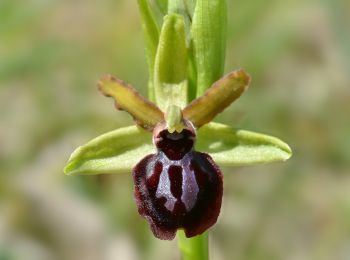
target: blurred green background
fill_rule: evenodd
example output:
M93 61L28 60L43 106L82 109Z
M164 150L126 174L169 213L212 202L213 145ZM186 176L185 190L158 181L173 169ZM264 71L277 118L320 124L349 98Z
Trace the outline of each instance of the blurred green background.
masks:
M163 242L153 237L145 221L138 215L133 197L133 185L131 175L66 177L61 171L73 149L100 134L133 123L126 113L115 111L112 101L97 93L96 82L102 74L111 73L131 83L146 95L147 69L143 46L142 33L136 1L124 0L85 1L81 0L0 0L0 260L94 259L179 259L176 242ZM280 260L346 260L350 259L350 5L348 0L250 0L228 0L229 14L226 72L243 66L254 78L251 87L242 98L216 119L236 127L275 135L290 144L295 155L286 163L229 169L225 169L225 189L222 211L217 224L211 230L210 247L212 259L219 260Z

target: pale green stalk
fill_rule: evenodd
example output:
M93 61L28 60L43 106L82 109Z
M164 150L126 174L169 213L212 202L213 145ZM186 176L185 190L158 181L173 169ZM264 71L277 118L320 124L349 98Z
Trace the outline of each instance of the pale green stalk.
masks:
M209 258L208 236L208 232L206 232L201 235L191 238L186 238L186 237L183 231L178 231L177 235L178 241L178 245L182 255L182 259L185 260L208 260Z

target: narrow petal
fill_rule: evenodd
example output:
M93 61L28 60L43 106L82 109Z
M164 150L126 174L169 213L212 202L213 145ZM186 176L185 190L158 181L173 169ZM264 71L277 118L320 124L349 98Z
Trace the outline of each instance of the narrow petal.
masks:
M144 98L130 85L122 81L111 76L107 76L99 81L98 85L99 89L105 96L114 98L116 103L116 107L121 110L127 111L135 120L137 124L147 130L153 130L154 126L163 120L164 116L161 110L153 103L149 101Z
M243 70L238 70L230 73L214 83L204 94L204 95L192 101L189 105L184 108L183 113L184 118L190 120L197 128L211 121L215 116L221 112L240 96L247 88L249 84L250 80L250 76Z
M198 140L196 149L205 153L209 153L216 163L221 166L229 166L248 165L280 161L284 161L290 158L292 154L290 147L285 143L279 139L271 136L244 130L238 130L226 125L215 123L211 123L204 126L198 131Z
M85 174L90 175L106 173L118 173L131 172L132 168L147 154L154 152L154 147L151 141L151 134L144 130L140 129L135 126L131 126L115 130L102 135L92 140L86 144L77 148L72 154L64 170L65 174L70 175L74 175Z

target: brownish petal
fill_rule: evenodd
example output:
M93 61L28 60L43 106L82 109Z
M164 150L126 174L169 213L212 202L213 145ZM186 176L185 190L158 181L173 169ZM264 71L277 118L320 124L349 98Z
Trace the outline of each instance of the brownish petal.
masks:
M214 83L204 94L204 95L194 100L188 105L184 108L183 113L184 118L190 120L197 128L213 120L214 117L221 112L227 107L235 100L240 97L242 93L246 90L248 86L250 81L250 77L245 71L241 69L230 73Z
M160 122L164 120L164 116L162 111L153 103L147 100L143 97L130 85L109 75L100 80L98 84L99 89L101 93L108 97L112 97L115 101L116 107L117 109L125 111L132 115L137 124L143 128L152 131L155 126Z

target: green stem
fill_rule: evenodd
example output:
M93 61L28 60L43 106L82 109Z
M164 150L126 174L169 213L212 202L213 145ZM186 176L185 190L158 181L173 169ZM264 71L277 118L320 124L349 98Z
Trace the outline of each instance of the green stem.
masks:
M188 95L191 99L202 95L207 88L222 75L224 65L225 47L224 40L226 24L226 9L225 0L168 0L168 14L179 14L184 18L184 22L186 35L186 45L190 45L189 52L186 56L190 59L189 63L189 75L188 75L190 87ZM187 238L182 230L178 232L178 245L182 255L182 260L209 260L208 233L206 232L201 235L191 238ZM175 44L173 40L172 43L176 46L173 51L169 52L171 57L181 45ZM195 23L193 28L191 21L196 2L198 5L193 18ZM196 91L197 85L197 66L201 73L198 79L199 87ZM172 68L171 73L175 72ZM166 59L168 63L170 59ZM164 66L159 67L164 69ZM182 67L185 65L182 63Z
M208 238L208 232L206 232L201 235L191 238L187 238L182 230L178 231L177 235L178 241L178 245L182 255L182 260L207 260L209 259Z

